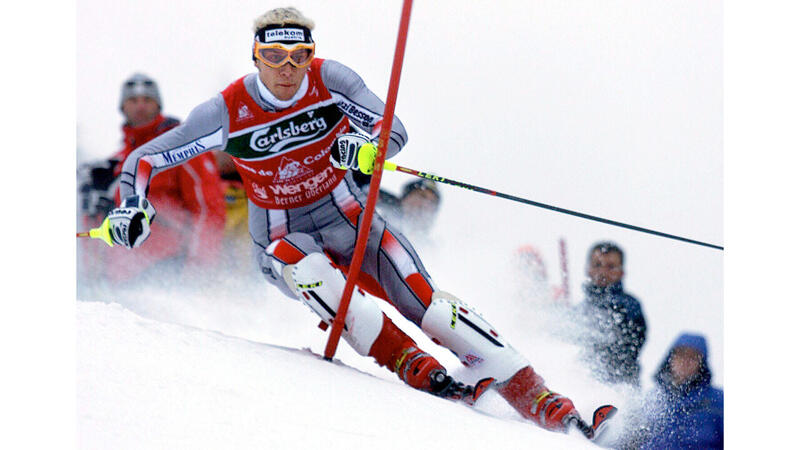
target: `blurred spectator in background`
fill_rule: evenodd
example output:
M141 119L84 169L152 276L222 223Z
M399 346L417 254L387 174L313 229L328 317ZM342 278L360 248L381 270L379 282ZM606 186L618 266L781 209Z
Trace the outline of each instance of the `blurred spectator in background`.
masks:
M647 395L644 408L645 425L630 436L620 447L650 449L723 449L723 391L711 385L712 374L708 364L708 353L706 339L701 335L684 333L679 336L671 347L655 375L656 387Z
M441 199L439 191L435 182L427 179L419 179L408 183L403 186L401 195L399 200L404 230L408 233L412 232L426 235L431 231L438 213Z
M581 341L584 347L583 359L589 363L593 373L599 380L610 383L626 383L636 386L640 385L640 366L638 359L641 349L645 342L647 327L640 303L636 298L624 292L622 281L624 274L624 254L621 248L613 242L599 242L592 247L589 253L586 271L589 279L584 286L585 300L577 306L578 317L583 323L586 332Z
M249 234L248 213L248 201L241 177L232 159L226 152L214 152L219 169L224 193L225 209L224 243L222 247L225 258L225 265L227 270L237 272L242 276L253 276L253 262L250 252L252 245L252 239Z
M200 276L199 270L214 267L218 261L225 218L225 208L222 189L215 159L211 154L201 154L188 163L160 173L152 180L148 197L159 211L152 225L154 232L152 238L136 253L121 247L110 248L96 240L82 240L82 275L86 281L102 279L112 283L122 283L148 275L171 277L193 271ZM162 105L160 93L156 82L148 76L136 73L122 83L119 108L125 119L122 129L124 140L124 147L108 159L84 165L79 170L79 203L81 210L81 221L86 228L97 227L112 208L119 203L118 182L124 160L134 149L178 125L178 119L161 115Z
M435 222L441 202L441 195L435 182L428 179L419 179L407 183L402 187L400 196L396 196L388 191L380 189L376 210L386 221L400 226L404 234L412 236L415 241L424 241L428 236ZM367 175L354 176L355 181L364 192L368 192L371 177Z

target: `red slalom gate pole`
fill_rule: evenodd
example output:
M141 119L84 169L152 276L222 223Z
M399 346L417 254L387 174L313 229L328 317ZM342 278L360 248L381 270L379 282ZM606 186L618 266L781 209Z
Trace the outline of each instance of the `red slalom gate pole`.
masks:
M559 239L560 270L561 274L562 290L560 301L567 303L569 302L569 283L568 268L566 247L566 243L563 237Z
M356 281L360 272L375 208L377 201L387 145L392 126L396 101L406 44L412 4L412 0L404 0L387 97L379 139L379 143L366 205L362 215L353 256L349 267L345 286L340 303L324 353L324 358L332 361L344 326L344 322Z

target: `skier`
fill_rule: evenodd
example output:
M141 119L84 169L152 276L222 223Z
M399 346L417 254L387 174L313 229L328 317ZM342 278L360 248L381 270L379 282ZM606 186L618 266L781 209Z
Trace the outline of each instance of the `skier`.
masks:
M145 196L151 176L211 150L222 150L232 156L244 182L249 204L249 225L257 261L265 278L288 296L299 298L327 324L332 323L346 282L342 272L350 262L365 201L364 193L355 185L350 170L371 174L376 152L372 139L379 134L384 104L351 69L335 61L315 58L314 23L294 8L276 8L255 19L252 57L257 71L238 79L217 95L196 107L182 125L141 147L126 159L121 179L122 205L110 213L103 224L116 244L129 248L139 247L150 234L149 224L157 212ZM579 416L569 399L549 390L529 362L467 304L436 287L410 243L394 226L374 216L358 286L390 302L437 343L455 352L463 363L498 381L497 390L522 416L549 430L565 431L570 420ZM359 354L372 357L412 387L446 398L459 398L470 391L446 373L446 369L399 328L358 288L353 294L345 320L344 339ZM395 156L407 142L406 132L400 120L394 119L386 155ZM352 125L372 136L351 131Z
M137 279L167 276L164 270L174 270L180 275L201 268L207 268L218 260L225 215L222 189L216 164L212 154L205 154L184 165L160 172L149 185L149 198L158 205L161 213L158 221L153 223L154 239L134 255L121 249L101 249L95 246L83 246L85 275L94 281L104 279L116 285ZM157 82L147 75L135 73L122 83L120 95L119 108L125 119L122 129L124 140L124 147L109 158L84 166L81 170L80 192L81 216L87 225L103 218L119 200L119 179L125 159L138 147L180 124L178 119L162 115L162 101Z

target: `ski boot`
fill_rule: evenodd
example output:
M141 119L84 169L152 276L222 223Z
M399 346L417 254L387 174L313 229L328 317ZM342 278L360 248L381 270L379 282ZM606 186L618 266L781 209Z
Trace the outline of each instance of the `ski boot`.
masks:
M474 405L477 400L494 382L494 378L485 378L479 381L474 385L466 385L450 377L443 368L442 370L433 370L430 375L431 381L431 385L430 392L437 396L464 402L471 406Z

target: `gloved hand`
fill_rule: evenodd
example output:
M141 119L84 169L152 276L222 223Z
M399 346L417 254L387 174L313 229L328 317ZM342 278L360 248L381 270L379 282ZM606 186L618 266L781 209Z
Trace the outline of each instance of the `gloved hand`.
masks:
M134 195L126 198L122 203L119 208L113 209L108 215L102 226L108 230L112 241L116 244L129 248L139 247L150 236L150 226L156 214L155 209L147 199L141 196Z
M79 169L79 182L80 202L81 213L87 216L106 216L114 207L113 197L117 186L118 177L114 177L114 169L119 161L111 159L85 165Z
M351 169L356 170L368 175L372 174L374 163L377 153L377 149L367 136L357 133L346 133L339 136L334 143L331 152L330 160L333 167L343 170Z

